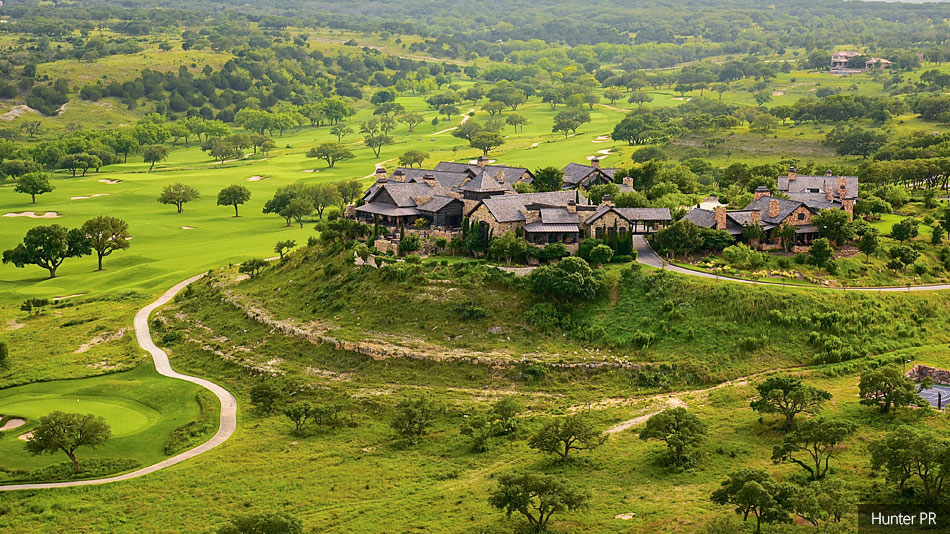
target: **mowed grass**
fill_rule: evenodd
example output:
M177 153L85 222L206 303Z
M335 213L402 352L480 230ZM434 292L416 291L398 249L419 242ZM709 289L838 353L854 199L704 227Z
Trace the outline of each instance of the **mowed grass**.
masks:
M328 169L324 161L305 158L311 146L335 139L326 128L303 128L275 139L279 148L268 154L222 165L213 161L196 146L175 148L168 159L150 172L139 156L131 156L128 163L104 167L101 172L75 178L59 171L54 177L55 192L39 196L34 206L28 196L13 192L13 183L0 187L0 215L25 212L57 212L58 218L3 217L0 226L0 249L13 248L31 226L54 224L75 227L98 215L112 215L130 222L131 248L106 257L105 270L97 273L94 256L66 260L54 279L47 279L46 271L33 265L19 270L8 264L0 268L0 303L16 303L33 296L52 297L81 293L93 295L132 289L153 293L180 280L213 267L257 257L272 257L275 242L292 238L302 245L312 234L316 215L302 229L297 226L286 227L283 218L261 213L264 205L278 187L301 180L307 183L332 183L355 178L369 186L377 162L392 170L398 165L398 156L410 148L428 152L427 166L442 161L472 161L481 153L446 130L459 124L460 115L433 125L427 122L409 133L403 124L392 133L397 143L384 148L378 159L362 143L359 133L343 139L357 157ZM595 107L591 122L570 137L549 132L555 111L535 101L520 111L532 122L516 134L508 126L504 145L490 154L499 163L535 168L546 165L561 167L572 161L583 161L600 151L620 147L615 143L591 142L607 134L624 114ZM156 202L163 186L180 181L198 188L202 198L186 204L180 215L174 207ZM245 185L253 192L250 201L240 209L241 218L234 218L233 208L216 206L217 191L231 184ZM399 99L409 109L426 110L423 96ZM623 150L605 157L604 165L621 165ZM349 121L354 125L370 117L372 109L363 109ZM488 117L486 113L476 110L475 121ZM430 120L438 114L430 110L425 115ZM116 185L99 180L120 180Z
M85 458L124 458L138 460L143 466L165 459L163 448L170 434L175 428L192 420L198 415L199 409L196 397L200 386L159 375L150 364L143 364L132 371L90 378L37 383L0 390L0 414L24 418L28 422L23 426L7 432L0 441L0 466L10 469L34 469L61 463L69 459L60 454L33 456L24 449L24 441L14 438L32 430L40 418L53 411L86 414L90 413L104 418L111 427L112 436L104 446L96 449L82 448L77 453L81 461Z

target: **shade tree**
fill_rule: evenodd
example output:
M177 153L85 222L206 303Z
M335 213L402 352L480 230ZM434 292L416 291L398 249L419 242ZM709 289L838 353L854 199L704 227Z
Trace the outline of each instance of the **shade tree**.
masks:
M58 411L54 411L40 418L38 425L34 428L26 442L25 449L34 455L64 453L72 463L74 472L80 472L80 465L76 452L80 447L97 448L106 442L111 436L111 430L104 418L90 414L85 415Z
M666 444L670 459L675 465L684 466L698 454L700 445L704 442L707 431L705 423L695 414L682 407L673 407L665 410L650 417L639 434L639 438L644 441L654 439L662 441Z
M573 451L585 451L592 450L604 444L608 437L597 430L592 421L586 416L581 413L547 420L529 439L528 446L545 453L556 455L560 461L567 461Z
M576 487L567 480L551 475L526 472L515 474L503 474L498 477L498 484L490 493L488 501L491 506L506 513L508 517L516 513L523 516L535 532L544 531L554 514L581 509L586 506L590 499L589 493Z
M783 416L787 425L792 425L796 415L803 413L812 413L817 411L821 405L831 399L831 393L803 383L801 379L787 376L775 376L765 380L756 386L758 397L750 403L752 409L761 413L776 413Z
M103 258L110 255L117 250L122 250L130 248L130 236L128 223L124 220L109 216L98 216L85 222L80 229L87 239L92 250L96 253L98 262L98 270L103 270Z
M184 204L200 197L200 194L197 189L189 185L184 184L180 182L165 186L158 198L158 202L162 204L176 206L177 212L182 213Z
M828 473L830 460L838 451L841 444L857 430L857 426L849 421L838 419L820 417L799 422L792 430L785 434L782 443L773 449L772 460L776 463L793 463L798 465L808 472L810 479L817 480L824 478Z
M48 176L44 173L35 172L22 175L18 178L14 187L14 192L31 195L32 203L36 205L36 196L46 193L52 192L55 188L51 183Z
M247 187L240 185L230 185L219 191L216 202L217 206L233 206L235 213L234 217L239 217L238 207L248 201L251 196L251 192Z
M48 226L37 226L28 230L22 242L12 249L4 250L2 260L4 264L11 263L20 268L30 265L35 265L48 270L50 278L55 278L57 269L67 258L83 256L90 253L91 249L89 240L81 229L68 229L56 224Z

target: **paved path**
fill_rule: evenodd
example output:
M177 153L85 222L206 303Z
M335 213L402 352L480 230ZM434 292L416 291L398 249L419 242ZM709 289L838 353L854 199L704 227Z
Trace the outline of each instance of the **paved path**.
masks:
M172 369L166 353L155 345L151 337L148 322L151 312L170 301L176 294L189 284L201 278L203 274L188 279L173 286L154 302L140 310L134 318L135 333L140 346L151 354L155 367L161 375L194 383L209 390L217 396L221 404L219 428L216 434L208 441L197 447L160 462L129 473L100 479L47 483L20 484L0 486L0 491L25 490L71 487L103 484L136 478L166 468L197 456L214 448L226 441L235 432L237 419L237 409L235 397L224 388L207 380L178 373Z
M791 287L802 289L826 289L844 291L884 292L907 292L930 291L950 290L950 284L943 284L895 287L821 287L817 286L811 287L792 284L765 282L722 276L700 271L683 268L669 263L660 258L650 246L645 237L641 235L634 235L634 246L638 253L637 261L642 264L691 276L748 284Z

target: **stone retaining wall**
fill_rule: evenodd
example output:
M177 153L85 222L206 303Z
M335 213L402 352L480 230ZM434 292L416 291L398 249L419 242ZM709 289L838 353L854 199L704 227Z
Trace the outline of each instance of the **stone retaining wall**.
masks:
M946 385L950 385L950 370L941 369L929 366L920 365L916 365L905 375L915 381L919 381L925 377L929 377L937 384Z

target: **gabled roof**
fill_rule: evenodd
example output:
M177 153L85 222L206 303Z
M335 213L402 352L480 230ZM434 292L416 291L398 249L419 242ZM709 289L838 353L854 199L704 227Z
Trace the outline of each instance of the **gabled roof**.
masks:
M425 199L425 203L433 198L440 196L449 197L449 191L437 183L430 185L424 183L412 182L388 182L380 184L375 193L367 199L367 203L371 203L377 198L381 191L385 190L392 198L395 202L397 207L417 207L417 199Z
M550 192L502 195L492 196L481 201L495 220L499 222L516 222L526 220L521 211L526 210L529 205L535 208L548 207L559 207L566 206L570 201L574 201L578 196L575 191L556 191ZM586 199L581 195L579 199L581 203L587 203Z
M444 196L436 196L427 202L417 207L418 211L423 211L431 213L437 212L452 202L463 202L460 200L452 197Z
M693 223L698 227L716 229L715 211L707 210L700 208L694 208L683 217ZM726 212L726 226L725 231L732 235L742 235L743 223L741 223L731 216L732 212ZM742 219L744 218L741 214L738 218ZM747 212L735 212L738 213L749 213ZM747 214L745 218L747 221Z
M484 193L485 192L497 192L502 193L506 191L512 191L513 189L507 181L507 173L505 177L506 181L502 182L494 175L490 175L488 171L483 171L469 181L460 186L459 189L463 191Z
M806 197L797 198L797 195L808 195L821 194L827 202L827 192L830 188L833 193L833 198L838 201L844 198L858 198L859 178L855 176L833 176L799 175L791 181L787 175L778 176L778 190L787 192L792 199L803 201ZM843 178L845 187L843 191L839 186L839 178ZM808 189L816 189L819 193L809 193Z
M472 176L473 173L441 171L433 169L415 169L402 167L398 167L394 172L401 171L406 175L406 181L422 182L425 175L430 174L444 187L449 188L457 187L464 181ZM392 181L392 174L388 179Z
M563 182L566 186L575 187L591 174L597 172L605 176L608 180L612 180L616 172L617 168L598 168L593 166L574 163L570 163L561 170L564 173Z
M590 225L607 213L612 211L630 223L638 221L672 221L671 211L667 208L617 208L602 203L593 214L585 220L585 224Z
M769 196L764 196L755 200L743 209L746 210L755 210L760 212L760 220L763 225L769 224L778 225L797 209L803 206L807 207L804 203L797 201L777 198ZM778 215L775 217L769 217L770 208L770 204L773 200L779 203Z
M487 165L482 168L475 164L447 162L440 162L435 166L434 170L438 171L455 172L469 172L475 175L483 171L487 171L494 177L498 171L505 171L505 181L512 185L520 180L526 172L530 177L525 181L530 184L533 180L533 176L527 168L516 167L512 167L504 165Z

